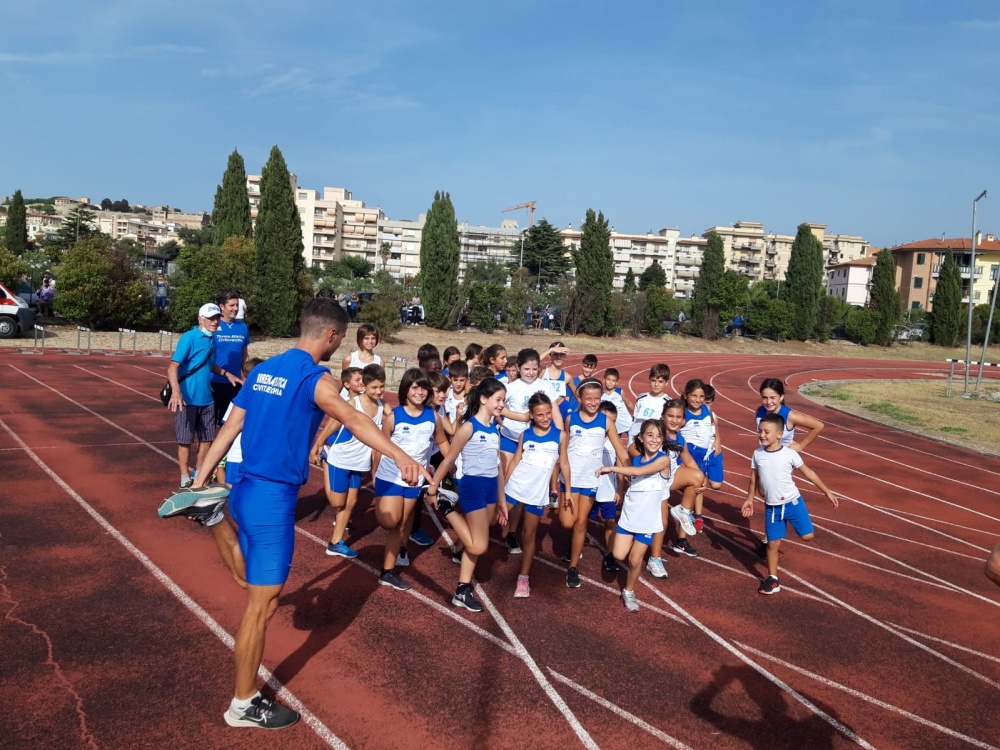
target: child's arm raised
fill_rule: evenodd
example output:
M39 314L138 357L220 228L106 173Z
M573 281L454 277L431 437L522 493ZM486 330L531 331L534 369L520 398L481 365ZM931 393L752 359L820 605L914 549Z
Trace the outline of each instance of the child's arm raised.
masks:
M836 509L839 505L838 498L830 491L814 471L803 463L799 468L802 474L819 489L823 492Z

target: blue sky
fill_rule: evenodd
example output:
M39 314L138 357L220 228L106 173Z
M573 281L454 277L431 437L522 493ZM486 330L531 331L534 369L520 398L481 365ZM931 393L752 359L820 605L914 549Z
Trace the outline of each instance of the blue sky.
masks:
M0 194L91 196L209 211L230 150L237 147L257 173L276 143L303 187L341 186L395 218L413 218L429 206L435 190L450 191L460 220L497 225L503 208L532 199L555 226L578 225L588 207L603 211L618 231L640 232L678 226L685 236L744 219L764 222L767 230L793 234L800 221L823 221L831 232L861 234L879 247L934 236L969 236L972 199L984 188L996 189L980 203L979 228L1000 232L1000 186L996 180L1000 149L1000 5L993 2L624 2L383 2L379 3L215 1L80 3L6 0L2 12L7 33L1 36Z

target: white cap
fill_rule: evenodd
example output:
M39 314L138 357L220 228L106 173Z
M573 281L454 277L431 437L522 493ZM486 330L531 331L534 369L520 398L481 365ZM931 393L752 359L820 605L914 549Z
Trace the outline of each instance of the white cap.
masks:
M208 318L214 317L222 315L221 309L215 303L208 303L201 306L198 313L199 317Z

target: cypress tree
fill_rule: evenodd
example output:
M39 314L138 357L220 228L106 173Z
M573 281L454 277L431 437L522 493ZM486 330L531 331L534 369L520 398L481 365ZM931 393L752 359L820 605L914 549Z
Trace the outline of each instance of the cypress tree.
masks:
M708 234L707 245L692 294L692 325L704 338L713 339L718 336L718 310L711 305L715 290L725 270L724 244L720 235L713 231Z
M931 337L935 344L950 347L956 346L963 327L962 314L963 284L959 269L953 258L953 251L949 248L941 266L935 291L931 316Z
M305 275L304 250L299 216L286 163L278 147L274 145L261 175L261 193L254 244L254 270L256 299L252 300L250 308L256 323L267 335L288 336L298 321L304 297L310 296L303 279Z
M612 252L610 248L610 230L609 223L602 213L596 213L588 208L583 226L580 247L573 252L576 268L576 294L574 304L580 306L581 318L581 330L591 335L605 335L616 328L613 318L612 297L613 276L614 272Z
M246 187L246 175L244 158L235 149L229 156L227 167L222 179L222 183L217 188L212 215L212 221L215 228L214 238L216 244L221 246L226 239L233 236L248 238L252 237L252 229L249 199Z
M420 260L425 318L427 325L438 328L448 327L454 312L457 316L457 304L459 293L458 275L460 254L460 242L454 208L448 193L438 191L435 195L432 205L426 216L421 239Z
M822 244L811 230L808 224L804 223L799 225L796 237L793 243L786 278L787 298L796 308L795 324L792 331L792 337L804 341L813 336L819 317L820 300L823 294L822 284L824 273Z
M628 294L636 292L637 288L635 275L631 267L627 271L623 283L623 293Z
M896 265L891 253L883 250L877 254L875 266L873 272L869 306L876 315L876 326L875 343L884 346L890 345L892 341L893 331L901 316L901 297L895 285Z
M28 249L26 210L21 190L16 190L8 207L6 228L5 232L6 246L13 254L19 257L23 255Z

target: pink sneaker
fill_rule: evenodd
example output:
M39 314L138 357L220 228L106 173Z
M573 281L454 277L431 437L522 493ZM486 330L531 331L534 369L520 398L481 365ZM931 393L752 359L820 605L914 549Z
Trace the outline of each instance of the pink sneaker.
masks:
M530 594L530 588L528 576L519 575L517 579L516 588L514 595L515 598L528 598Z

